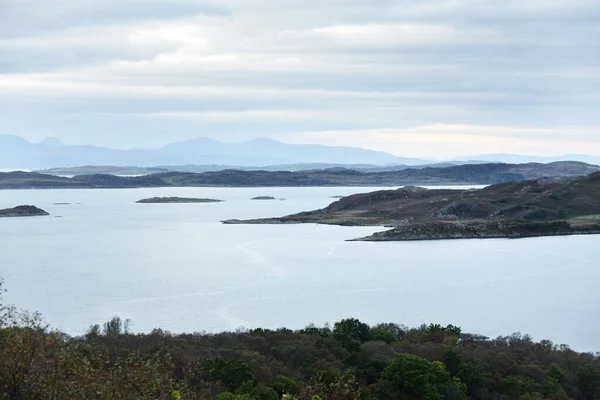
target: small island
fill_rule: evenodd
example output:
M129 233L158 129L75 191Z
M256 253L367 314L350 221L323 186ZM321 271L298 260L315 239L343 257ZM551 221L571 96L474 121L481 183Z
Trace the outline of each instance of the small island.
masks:
M259 196L251 198L251 200L276 200L276 198L272 196Z
M37 207L30 205L22 205L12 208L4 209L0 210L0 218L15 217L25 217L44 216L48 216L49 213Z
M171 197L155 197L139 200L135 203L149 204L174 203L216 203L223 202L223 200L203 198L193 198Z
M385 190L344 197L323 209L274 218L222 221L228 224L287 224L312 223L345 226L382 226L392 229L354 240L369 241L394 241L489 238L516 238L584 234L600 234L600 173L594 173L581 178L546 178L535 180L501 183L481 189L456 190L452 189L428 189L410 186L395 190Z

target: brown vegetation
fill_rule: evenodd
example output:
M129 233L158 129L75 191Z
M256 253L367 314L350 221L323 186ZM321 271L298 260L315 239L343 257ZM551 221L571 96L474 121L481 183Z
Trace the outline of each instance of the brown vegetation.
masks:
M600 396L600 358L596 355L575 352L565 345L558 346L547 340L536 342L526 335L517 334L493 339L464 333L456 326L424 325L413 330L390 322L371 327L355 319L341 320L333 328L309 326L296 332L288 329L268 330L261 329L213 334L173 334L157 329L148 334L134 334L128 331L128 322L115 318L101 326L92 326L85 336L73 338L49 329L38 315L21 312L0 303L0 398L14 400L60 399L137 400L173 399L266 400L289 399L308 400L317 398L334 400L369 399L461 400L470 399L493 400L597 400Z

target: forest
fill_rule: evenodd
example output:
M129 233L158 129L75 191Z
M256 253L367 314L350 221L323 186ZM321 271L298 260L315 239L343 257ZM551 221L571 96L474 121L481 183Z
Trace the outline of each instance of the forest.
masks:
M515 334L493 338L463 332L459 326L431 324L413 328L394 323L383 323L372 326L352 318L344 319L330 326L318 327L311 324L303 329L240 329L234 332L174 334L157 328L149 333L132 333L130 321L116 317L101 325L94 325L82 336L72 337L51 328L39 314L23 311L3 303L0 297L0 398L13 400L58 399L92 399L104 400L131 399L150 400L159 399L278 400L350 400L354 399L451 400L477 399L484 400L522 399L585 400L600 400L600 354L581 353L547 340L537 342L527 335Z

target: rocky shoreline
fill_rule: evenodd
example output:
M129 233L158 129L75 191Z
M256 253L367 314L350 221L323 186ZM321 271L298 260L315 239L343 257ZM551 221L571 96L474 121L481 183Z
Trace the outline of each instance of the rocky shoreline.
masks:
M369 241L373 242L394 241L450 240L455 239L515 239L537 237L600 234L600 224L592 224L575 227L566 221L557 221L549 223L510 223L504 227L502 221L495 224L471 224L467 225L455 224L421 224L399 227L386 231L375 233L369 236L350 240L351 241Z
M136 203L145 204L161 204L166 203L170 204L175 203L218 203L223 202L223 200L203 198L192 198L170 197L154 197L152 198L142 199L137 201Z
M229 225L259 225L261 224L266 225L270 224L274 225L287 224L301 224L304 222L296 221L284 221L280 219L270 218L266 218L264 219L243 220L237 219L233 219L221 221L221 223Z
M392 229L354 240L367 241L396 241L499 238L518 238L588 234L600 234L600 172L580 178L567 180L559 179L545 179L497 184L481 189L438 189L430 190L418 187L406 187L395 190L384 190L347 196L322 209L303 212L278 218L265 218L250 220L236 220L222 221L227 224L288 224L309 223L348 226L363 226L386 227Z

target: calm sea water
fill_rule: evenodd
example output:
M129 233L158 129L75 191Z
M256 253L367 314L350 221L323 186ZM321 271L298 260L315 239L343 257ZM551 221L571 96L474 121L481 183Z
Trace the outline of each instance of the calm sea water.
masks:
M493 336L521 332L567 344L578 350L600 352L600 235L510 240L469 240L422 242L366 243L344 241L369 234L377 229L307 225L221 225L222 219L276 216L327 206L333 196L373 190L368 188L180 188L170 189L96 190L42 190L0 191L0 208L32 203L49 211L52 217L0 219L0 273L8 290L5 300L27 310L39 310L50 324L71 334L82 334L90 324L101 323L115 315L131 319L135 331L147 331L157 327L175 332L232 330L239 327L300 328L312 322L320 325L353 316L370 323L392 321L412 326L426 323L457 324L467 331ZM134 204L137 199L154 196L208 197L227 200L218 204ZM286 201L250 201L251 196L271 195Z

